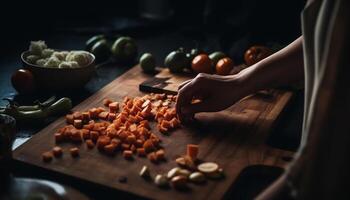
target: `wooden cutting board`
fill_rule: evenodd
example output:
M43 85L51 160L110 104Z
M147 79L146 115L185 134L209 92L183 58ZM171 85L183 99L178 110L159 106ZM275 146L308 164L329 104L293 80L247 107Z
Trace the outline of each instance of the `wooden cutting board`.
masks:
M79 146L81 154L78 159L72 159L67 150L74 144L61 144L65 155L59 159L55 159L50 163L44 163L41 157L42 153L51 149L55 144L53 135L57 129L65 124L63 116L42 130L21 146L14 151L13 156L15 163L40 169L62 177L69 177L75 180L81 180L89 184L117 190L125 194L131 194L141 197L153 199L198 199L221 199L227 196L227 192L243 169L252 165L265 165L283 167L287 164L282 157L291 156L292 152L267 147L264 143L273 125L284 108L292 97L292 92L272 90L271 91L250 96L224 111L216 113L205 113L197 116L197 122L188 127L182 127L166 136L154 131L161 139L166 152L167 162L155 165L145 158L136 158L131 161L127 161L119 154L112 157L99 153L96 149L87 150L85 145ZM199 159L206 161L215 161L225 170L225 178L221 180L211 180L203 185L190 184L190 189L186 191L178 191L174 189L161 189L153 184L142 179L138 174L143 165L148 165L153 176L158 173L163 174L176 165L174 161L178 156L184 154L188 143L199 144L200 148ZM104 98L110 98L121 101L124 96L139 96L144 94L138 90L139 84L153 77L141 72L140 68L136 66L72 109L81 111L101 105ZM127 184L118 182L120 175L128 178Z

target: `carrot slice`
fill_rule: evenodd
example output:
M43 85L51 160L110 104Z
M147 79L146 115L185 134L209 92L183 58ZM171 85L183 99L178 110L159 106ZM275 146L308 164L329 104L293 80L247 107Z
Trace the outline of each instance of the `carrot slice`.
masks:
M96 131L90 131L91 138L93 141L97 141L99 136L99 133Z
M150 161L156 163L158 161L157 158L156 153L154 152L152 152L148 154L147 157Z
M80 142L78 143L82 142L82 138L81 131L76 129L72 129L71 132L71 133L70 137L73 142Z
M165 158L165 151L162 149L158 149L160 150L156 151L156 156L157 160L164 160Z
M90 131L87 129L81 129L82 136L84 140L89 139L90 139L91 135L90 137Z
M108 116L109 113L105 111L104 111L100 113L99 112L98 117L101 119L105 120L109 117Z
M110 144L109 144L105 146L104 147L104 152L105 152L110 155L113 155L116 149L116 145L112 143Z
M143 149L144 148L146 152L150 152L154 150L154 148L155 148L151 139L149 139L145 141L143 145Z
M126 139L126 141L130 144L134 144L136 141L136 139L135 135L129 135Z
M104 146L105 146L111 143L111 139L109 137L105 136L100 136L97 141L97 146L99 150L103 150Z

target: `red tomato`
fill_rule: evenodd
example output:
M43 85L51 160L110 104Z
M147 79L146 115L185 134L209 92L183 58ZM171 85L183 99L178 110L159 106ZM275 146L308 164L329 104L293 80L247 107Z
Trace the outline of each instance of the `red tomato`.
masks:
M214 69L213 70L212 62L208 55L204 54L199 54L201 55L197 55L192 61L192 65L191 65L193 70L197 73L213 73Z
M267 57L272 54L272 52L269 48L262 46L253 46L247 50L244 55L244 59L246 64L249 66L254 64Z
M234 62L230 58L226 57L221 59L217 62L216 67L216 74L221 75L226 75L230 74L230 73L234 66Z
M18 93L23 94L29 94L34 92L36 87L35 84L35 82L33 74L28 70L23 69L19 69L12 75L11 80L12 86L15 88Z

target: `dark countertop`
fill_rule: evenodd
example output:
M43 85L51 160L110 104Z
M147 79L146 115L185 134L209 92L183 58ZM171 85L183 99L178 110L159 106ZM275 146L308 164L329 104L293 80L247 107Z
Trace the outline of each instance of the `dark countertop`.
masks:
M15 70L21 67L20 58L21 51L27 49L29 45L29 41L20 41L16 49L12 49L9 53L0 60L0 98L8 97L13 98L17 101L24 104L28 104L37 99L43 100L55 94L57 97L68 96L73 100L73 104L76 105L100 89L105 85L119 76L129 69L133 65L124 66L113 64L103 66L97 69L97 72L91 81L82 89L73 93L68 93L51 94L39 92L38 94L29 96L23 96L17 95L10 82L10 76ZM266 143L272 146L288 150L296 151L299 144L301 129L303 106L303 96L302 92L296 92L295 97L275 128L272 132L270 137ZM171 50L176 49L180 46L189 47L193 47L198 41L194 39L193 35L189 34L181 30L168 30L151 33L144 36L139 34L135 36L138 44L140 53L146 52L150 52L156 57L158 64L162 63L163 59ZM33 40L41 39L46 41L49 47L60 49L82 49L86 40L90 35L78 34L74 32L59 32L38 38L33 38ZM54 119L50 119L47 123L33 127L17 127L17 138L28 138L43 128ZM209 36L204 39L200 40L200 46L209 51L221 49L215 37ZM4 105L5 101L1 101L0 106Z

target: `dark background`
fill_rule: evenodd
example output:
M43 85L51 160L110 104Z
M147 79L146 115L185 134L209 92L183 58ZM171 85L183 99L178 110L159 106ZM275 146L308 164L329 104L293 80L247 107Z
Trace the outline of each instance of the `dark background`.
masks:
M301 34L300 14L305 3L304 0L200 0L187 1L183 0L174 1L166 0L112 1L108 0L90 1L70 1L66 0L58 1L23 1L14 0L1 4L0 21L1 26L0 35L2 39L0 45L0 98L9 97L23 104L29 104L37 99L43 100L53 95L70 97L75 105L85 99L130 68L134 64L118 65L107 65L99 68L93 78L86 87L74 92L38 92L33 95L26 96L18 95L11 85L10 78L13 72L21 67L20 53L27 49L31 40L45 40L49 47L57 49L83 49L87 39L96 34L117 35L128 35L136 39L139 49L139 55L145 52L151 52L156 58L158 65L162 65L164 58L169 52L182 46L188 49L198 47L208 52L220 50L228 54L237 63L242 63L244 51L252 45L259 44L268 46L276 50L281 48L295 39ZM295 151L299 144L301 129L303 96L302 92L297 92L296 97L276 128L272 133L268 143L276 147ZM29 137L54 119L49 119L46 124L42 124L38 126L18 126L18 137ZM247 196L252 196L252 192L257 193L263 187L253 178L256 185L255 189L247 190ZM146 10L156 10L157 7L161 8L155 13L161 13L160 17L148 17ZM264 176L260 178L267 186L274 178ZM251 181L244 180L242 184L250 185ZM279 173L272 172L273 177L277 177ZM0 106L7 102L1 101ZM237 191L243 191L238 187ZM245 177L250 177L249 173Z

